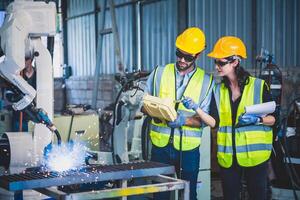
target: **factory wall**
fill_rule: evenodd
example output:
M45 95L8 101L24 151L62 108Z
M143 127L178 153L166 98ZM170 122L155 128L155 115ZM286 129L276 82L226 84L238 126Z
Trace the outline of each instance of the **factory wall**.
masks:
M187 26L198 26L206 33L207 47L197 64L209 72L214 72L214 66L211 59L206 56L213 47L218 38L225 35L234 35L239 37L246 43L248 59L241 64L250 71L256 66L255 58L260 52L262 47L274 54L276 63L283 71L288 72L291 68L298 72L300 67L300 43L300 16L298 12L300 8L300 2L296 0L200 0L187 0L188 7L187 12L178 7L179 0L160 0L138 2L127 0L114 0L116 7L116 14L121 46L121 53L124 66L129 71L136 69L151 70L157 65L162 65L175 61L174 48L175 39L178 34L178 18L182 15L187 15ZM73 81L88 77L93 78L96 62L96 34L95 27L99 27L100 11L95 21L95 1L98 6L101 1L67 0L67 47L68 57L67 64L73 68ZM104 36L101 66L100 71L101 77L116 73L116 63L114 53L113 38L111 34ZM299 77L293 74L285 73L287 83L298 82ZM111 27L110 12L106 8L106 22L105 27ZM77 98L73 95L67 99ZM138 36L142 38L138 44ZM140 19L140 27L137 25ZM140 59L137 57L141 54ZM140 36L138 30L140 28Z
M141 16L142 22L141 27L142 47L141 54L142 62L138 64L136 44L136 39L137 35L136 30L136 17L134 17L137 8L137 4L130 4L128 0L114 0L116 7L116 17L120 40L121 52L124 68L131 72L134 69L151 69L158 64L163 64L174 60L174 41L177 35L176 14L176 1L172 0L155 1L152 3L145 3L140 5ZM67 19L67 26L68 32L67 36L68 44L67 48L68 54L68 64L72 67L74 76L86 76L93 75L95 70L96 58L95 13L92 13L95 9L94 1L72 0L68 0ZM103 35L103 50L101 53L102 62L101 63L100 74L112 74L116 72L116 61L114 53L114 43L112 34ZM111 19L109 10L107 8L105 15L105 28L111 28ZM100 24L100 13L97 13L98 28ZM91 13L87 15L75 17L85 13ZM98 0L96 4L100 5L100 1ZM123 6L118 5L129 3Z
M260 53L262 47L265 48L275 55L276 62L281 68L296 66L300 66L300 50L296 47L300 46L300 37L296 34L300 32L300 16L298 12L300 9L300 2L297 0L264 0L260 1L256 0L188 0L188 26L198 26L205 32L207 40L207 47L199 61L198 64L209 71L213 71L213 62L205 56L213 47L213 45L219 37L226 35L234 35L242 38L247 47L248 58L244 64L245 68L253 68L255 64L254 58ZM115 0L115 5L122 5L116 8L116 14L121 46L121 52L123 61L125 68L129 71L140 68L150 70L157 65L162 65L174 61L174 42L178 33L177 22L177 18L184 14L182 10L177 11L177 0L170 0L152 1L140 3L141 33L141 62L138 67L136 43L137 34L136 30L137 26L136 20L138 3L130 3L130 0ZM94 1L74 0L68 0L67 18L68 30L68 63L73 69L74 76L86 76L93 75L95 67L96 56L95 33L95 6ZM112 34L104 35L103 50L101 53L102 61L100 72L102 74L112 74L116 72L116 66ZM106 9L106 22L105 27L111 27L110 11ZM100 12L98 12L98 24L100 20ZM85 13L91 13L87 15L77 16Z

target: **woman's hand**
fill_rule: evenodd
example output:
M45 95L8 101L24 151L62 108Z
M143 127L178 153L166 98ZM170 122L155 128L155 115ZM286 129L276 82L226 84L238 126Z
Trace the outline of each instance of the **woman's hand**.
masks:
M191 98L187 97L183 99L182 102L185 108L194 110L195 111L197 110L199 106L197 106L199 105L195 103Z

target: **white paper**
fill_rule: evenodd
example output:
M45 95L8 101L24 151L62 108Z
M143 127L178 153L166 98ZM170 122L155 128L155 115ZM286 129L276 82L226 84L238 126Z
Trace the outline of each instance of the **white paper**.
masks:
M275 111L276 105L275 101L270 101L272 102L261 103L263 104L257 104L250 106L246 106L245 109L246 114L250 114L263 115L261 116L272 113Z

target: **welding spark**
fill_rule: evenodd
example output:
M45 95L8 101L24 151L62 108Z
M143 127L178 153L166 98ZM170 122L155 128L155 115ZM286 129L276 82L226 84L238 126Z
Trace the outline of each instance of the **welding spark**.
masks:
M66 143L68 144L63 143L60 145L52 145L51 149L47 154L45 157L44 162L45 166L51 170L52 171L63 172L71 170L77 170L84 166L85 164L85 159L87 152L88 149L83 144L76 142L72 142L74 143Z

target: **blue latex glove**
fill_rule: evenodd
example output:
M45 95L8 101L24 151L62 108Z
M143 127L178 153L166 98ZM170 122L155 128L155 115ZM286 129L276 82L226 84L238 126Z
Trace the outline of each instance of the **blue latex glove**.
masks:
M197 104L190 98L188 97L184 99L183 98L182 102L185 108L194 110L195 112L198 108L198 104Z
M178 128L184 125L185 125L186 117L181 114L178 113L176 120L173 122L168 122L168 126L172 128Z
M238 123L238 124L242 126L253 125L258 124L260 121L260 117L256 115L252 114L246 114L239 116Z

